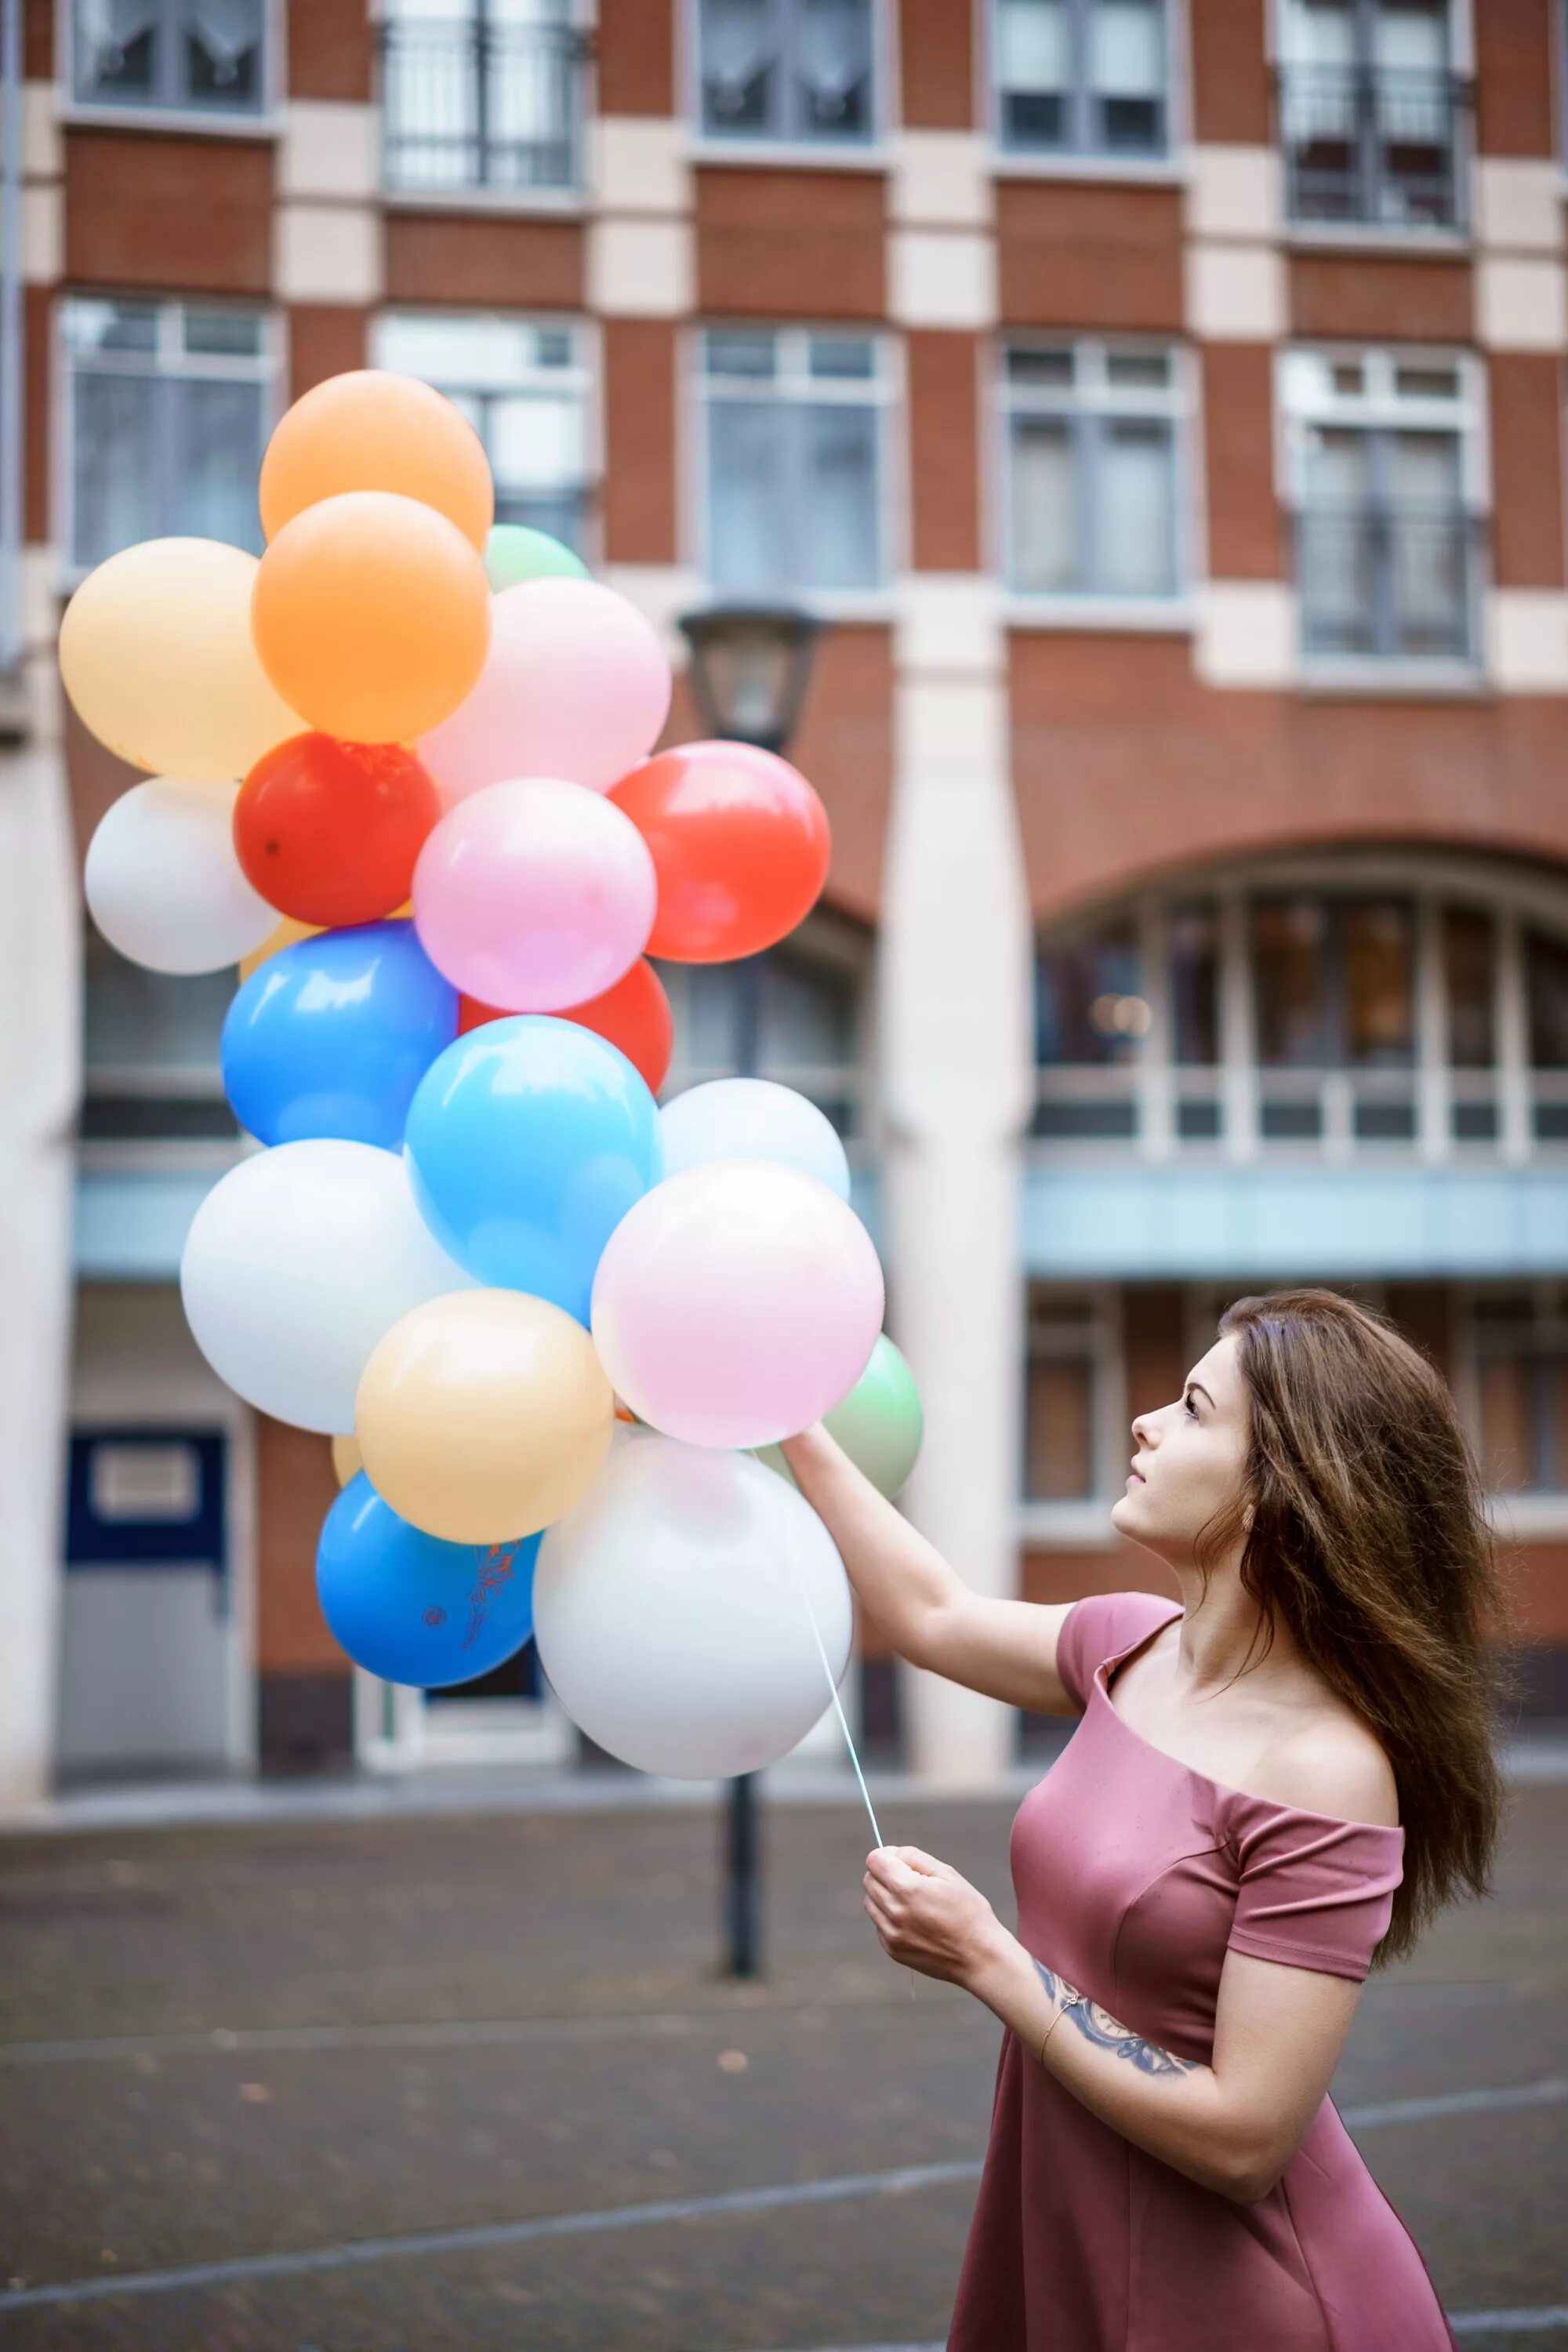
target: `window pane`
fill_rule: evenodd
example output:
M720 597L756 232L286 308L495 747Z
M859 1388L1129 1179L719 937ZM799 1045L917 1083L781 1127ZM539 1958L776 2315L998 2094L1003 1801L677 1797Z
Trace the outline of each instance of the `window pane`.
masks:
M1079 586L1077 520L1077 470L1071 425L1064 419L1016 417L1012 428L1012 507L1014 584L1023 591L1062 593Z
M1094 1494L1093 1367L1089 1359L1031 1361L1028 1372L1028 1423L1026 1457L1026 1492L1029 1499L1052 1501L1090 1499Z
M712 331L705 339L706 365L709 375L771 380L775 373L776 348L773 335Z
M185 84L194 104L205 107L258 109L264 98L262 62L262 0L185 0L180 13L183 20Z
M796 515L801 528L802 568L798 586L824 589L875 586L880 576L877 505L876 438L879 411L868 406L842 406L811 405L799 412L804 433L805 474Z
M1538 1069L1568 1069L1568 944L1534 930L1526 930L1524 941L1526 967L1531 1065Z
M72 352L155 352L157 339L157 314L155 305L103 301L74 297L68 303L66 312L67 342Z
M1148 1006L1142 992L1141 961L1132 925L1122 923L1071 945L1044 949L1037 964L1037 1052L1040 1064L1103 1065L1132 1060L1149 1024Z
M1095 100L1100 141L1106 148L1120 152L1147 152L1163 146L1165 71L1163 0L1096 0L1089 19L1089 84Z
M1169 356L1163 353L1113 352L1106 353L1106 381L1114 388L1163 389L1169 385L1171 371Z
M88 568L139 541L163 534L155 433L156 403L160 387L151 376L80 373L74 384L72 562Z
M1218 912L1212 901L1172 907L1168 919L1173 1052L1179 1065L1215 1066L1219 1060L1218 1004Z
M1006 372L1009 382L1023 384L1069 388L1074 381L1075 361L1072 349L1052 350L1012 349L1006 354Z
M732 1074L736 1068L740 1042L736 985L731 970L722 967L660 963L657 969L671 1002L677 1038L684 1063L703 1076Z
M520 494L576 491L584 478L584 419L582 402L573 394L551 397L523 395L493 397L484 404L482 433L498 490Z
M1065 146L1068 139L1070 95L1075 80L1068 0L999 0L996 20L997 79L1001 94L1001 124L1004 139L1020 146Z
M1442 914L1442 944L1447 1013L1447 1060L1460 1068L1489 1068L1495 1063L1495 925L1491 917L1477 909L1447 907Z
M163 12L156 0L77 0L75 14L75 52L77 92L80 98L111 103L134 104L154 99L158 93L160 20Z
M177 531L219 540L259 552L263 543L258 509L257 483L264 440L261 386L199 380L165 385L166 394L178 399L179 457L176 472Z
M789 412L768 402L716 402L709 407L709 569L716 587L744 590L791 585L786 514L787 476L784 441Z
M1313 898L1258 898L1252 906L1251 919L1258 1059L1268 1066L1321 1066L1327 1055L1327 922L1323 903Z
M183 334L184 351L193 355L214 356L258 357L262 350L263 323L258 314L235 310L188 310L184 313Z
M851 971L781 950L771 952L763 967L759 1059L764 1071L804 1066L846 1066L855 1062L857 984Z
M1404 1066L1412 1061L1414 1038L1413 975L1413 912L1407 902L1354 898L1342 901L1339 907L1346 1053L1351 1064L1360 1066Z
M800 111L798 124L789 126L814 139L865 138L871 127L871 48L870 0L793 0L795 71Z
M223 1021L234 994L234 974L228 970L189 977L160 974L121 958L89 922L85 929L84 1061L89 1081L132 1068L141 1072L210 1070L215 1093L218 1090L219 1041Z
M815 336L809 341L808 373L816 379L870 381L876 377L876 346L872 339Z
M772 119L778 103L778 69L769 0L703 0L700 22L704 128L721 135L753 133L778 127Z
M1173 444L1168 424L1119 419L1102 427L1097 482L1099 510L1096 518L1098 583L1110 594L1168 595L1174 590L1174 497Z

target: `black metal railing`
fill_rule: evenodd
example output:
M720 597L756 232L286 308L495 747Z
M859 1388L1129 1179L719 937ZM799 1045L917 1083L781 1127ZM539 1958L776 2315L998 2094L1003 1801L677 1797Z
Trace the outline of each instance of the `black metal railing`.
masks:
M571 191L581 184L584 38L565 24L511 25L494 22L481 15L464 22L397 17L383 27L382 65L384 177L395 188Z
M1468 85L1451 74L1434 72L1289 67L1279 83L1280 142L1285 155L1288 215L1292 221L1404 229L1463 227L1465 221L1465 172L1468 152Z
M1481 523L1463 509L1388 505L1342 509L1308 509L1296 518L1297 572L1305 653L1317 657L1469 661L1476 656Z

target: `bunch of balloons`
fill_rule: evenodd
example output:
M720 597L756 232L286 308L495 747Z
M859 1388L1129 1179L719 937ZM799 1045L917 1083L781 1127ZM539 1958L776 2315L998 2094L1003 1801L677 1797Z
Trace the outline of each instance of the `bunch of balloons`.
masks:
M706 1777L752 1769L788 1751L824 1709L820 1635L836 1681L850 1652L850 1592L834 1544L769 1447L825 1414L886 1492L903 1483L920 1440L920 1407L906 1367L880 1331L885 1295L874 1246L851 1209L844 1148L819 1108L785 1087L743 1078L699 1087L658 1108L673 1046L670 1004L651 960L707 964L760 952L795 929L823 887L830 843L824 808L797 771L754 747L712 740L655 752L672 695L662 642L640 613L542 533L497 525L483 446L455 406L415 379L362 371L318 385L283 416L260 469L263 556L199 539L150 541L109 559L77 591L60 632L61 674L79 715L105 745L150 773L113 804L89 846L85 891L99 929L123 955L163 972L241 971L222 1034L223 1082L238 1123L257 1145L207 1194L189 1231L180 1278L191 1330L214 1369L258 1410L331 1437L346 1482L321 1531L317 1580L326 1618L351 1656L383 1677L435 1688L486 1674L531 1639L565 1709L602 1747L645 1769Z

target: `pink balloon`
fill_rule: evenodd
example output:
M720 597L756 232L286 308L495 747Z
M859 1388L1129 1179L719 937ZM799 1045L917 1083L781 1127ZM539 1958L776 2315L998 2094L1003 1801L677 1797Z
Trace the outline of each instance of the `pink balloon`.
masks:
M615 1229L600 1260L593 1289L592 1335L606 1376L629 1410L657 1430L698 1445L723 1448L758 1447L800 1431L843 1400L864 1371L881 1329L884 1281L872 1241L850 1208L823 1182L789 1167L758 1160L709 1162L669 1177L638 1199Z
M421 943L438 970L460 991L507 1011L547 1013L574 1006L613 986L638 958L651 929L658 898L652 856L637 827L613 803L578 784L551 777L494 782L449 809L427 836L414 872L414 919Z
M599 582L552 575L518 583L493 598L491 644L480 678L456 712L419 742L420 758L448 795L461 797L501 780L531 775L564 778L598 792L605 790L649 753L668 717L671 695L670 668L656 630L630 602Z

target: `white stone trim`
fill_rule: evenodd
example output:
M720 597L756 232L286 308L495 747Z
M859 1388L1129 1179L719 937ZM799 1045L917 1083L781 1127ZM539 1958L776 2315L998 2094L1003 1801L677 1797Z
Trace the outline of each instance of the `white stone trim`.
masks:
M22 257L24 283L36 285L57 285L64 275L65 207L63 183L45 182L23 185L22 194Z
M56 88L52 82L34 79L23 83L22 169L25 179L32 180L60 177L64 170L64 143L58 107Z
M999 315L995 244L987 233L964 230L894 228L888 236L889 316L895 323L907 327L979 331L994 326Z
M889 215L894 223L915 226L981 228L990 226L995 211L991 145L981 132L903 129L892 135L889 195Z
M377 110L370 105L294 100L283 110L277 155L277 187L279 199L321 198L368 203L379 198L379 148Z
M384 245L380 211L365 205L295 204L279 205L273 213L273 291L278 300L369 306L381 300L384 289Z
M586 300L589 310L606 316L686 318L695 306L695 232L689 222L668 219L601 217L589 222L586 244Z
M1003 622L1003 600L999 584L986 573L926 572L905 574L894 585L894 657L897 669L939 678L966 674L990 678L1001 678L1006 665L1006 646Z
M1250 241L1275 239L1280 233L1283 208L1281 161L1277 149L1242 144L1197 143L1188 151L1188 174L1184 193L1184 226L1187 236Z
M1494 588L1486 593L1483 623L1488 675L1503 691L1568 694L1568 592Z
M1559 261L1481 252L1476 263L1476 329L1478 341L1485 347L1500 350L1557 352L1568 341L1568 272Z
M1294 589L1288 583L1259 581L1209 581L1196 590L1197 619L1194 653L1195 673L1207 685L1225 688L1284 688L1295 683L1297 673L1297 602Z
M1283 253L1269 246L1188 241L1184 249L1184 320L1188 332L1201 340L1274 342L1287 334L1289 320L1288 284Z
M1561 170L1554 159L1478 158L1474 180L1474 215L1478 242L1482 247L1503 247L1516 252L1559 253L1563 247L1563 205Z
M682 215L692 210L695 188L687 124L667 117L599 116L589 126L590 181L595 204L606 212L643 215Z

